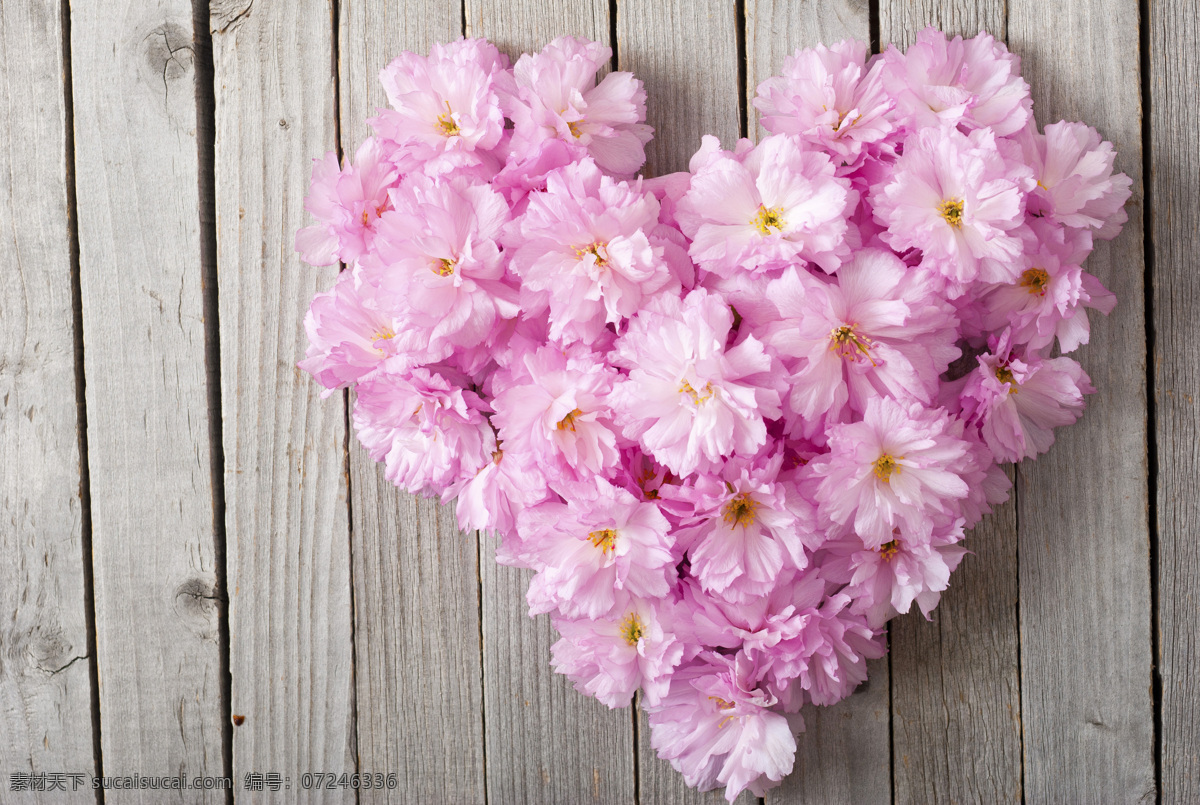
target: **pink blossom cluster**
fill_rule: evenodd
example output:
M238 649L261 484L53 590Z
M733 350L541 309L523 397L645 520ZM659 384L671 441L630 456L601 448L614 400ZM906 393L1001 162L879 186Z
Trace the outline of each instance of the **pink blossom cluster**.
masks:
M986 33L965 41L928 28L905 53L894 47L875 57L854 40L798 51L758 89L755 105L770 136L726 150L707 136L684 173L635 179L646 159L645 90L629 72L606 72L612 53L600 44L565 37L512 63L486 40L463 40L395 59L380 75L391 106L369 121L375 131L343 165L332 152L316 162L307 208L317 221L297 235L297 248L312 265L347 264L331 290L317 295L305 321L310 344L301 366L329 391L353 387L357 436L395 485L456 503L460 525L499 536L498 560L534 570L527 597L531 614L550 613L561 638L553 647L553 667L609 707L625 707L639 690L656 749L696 787L761 794L791 771L804 704L833 705L866 678L866 660L883 655L885 622L915 605L928 617L964 555L963 534L1009 492L1001 466L1048 450L1056 427L1076 421L1092 386L1071 352L1089 339L1087 308L1110 311L1116 299L1081 267L1096 238L1114 238L1124 221L1131 180L1113 171L1114 149L1086 124L1059 122L1039 131L1017 57Z

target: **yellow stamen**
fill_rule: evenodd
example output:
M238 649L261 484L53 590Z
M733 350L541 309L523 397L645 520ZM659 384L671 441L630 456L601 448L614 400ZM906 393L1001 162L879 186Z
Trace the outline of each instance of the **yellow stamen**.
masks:
M964 201L961 199L945 199L937 207L938 212L949 225L956 229L960 229L961 227L964 208Z
M445 101L447 112L437 117L437 125L443 135L447 137L455 136L460 134L460 130L457 124L453 119L449 102Z
M594 546L599 548L606 554L610 553L613 549L615 540L617 533L614 529L604 529L589 533L588 539Z
M453 275L456 264L456 261L450 259L444 258L435 261L431 266L431 270L439 276L446 277Z
M578 125L584 121L570 121L567 125L570 133L574 138L578 139L581 135Z
M572 433L576 431L575 421L576 417L580 416L584 413L580 409L576 408L564 416L556 425L557 430L561 431L569 429Z
M995 377L1002 383L1009 384L1009 392L1015 394L1019 392L1019 385L1015 379L1013 372L1007 365L998 365L995 370Z
M889 482L890 476L894 473L899 471L898 459L890 455L885 453L878 458L874 463L874 472L877 477L885 482Z
M860 356L868 358L873 367L877 365L869 351L873 343L870 339L860 335L856 331L856 325L851 324L838 327L832 329L830 334L831 350L837 352L844 358L857 362Z
M756 519L756 510L760 504L747 493L742 493L729 501L722 510L724 521L732 526L745 526L753 523Z
M607 244L597 243L593 243L584 248L576 248L575 252L578 258L582 261L586 255L590 254L594 257L597 267L604 268L608 263L606 248Z
M898 541L894 540L881 546L879 552L882 559L887 562L890 562L892 558L896 555L899 549Z
M714 392L711 383L705 383L702 391L698 392L692 387L688 381L684 380L679 388L679 392L690 396L694 404L698 405L706 401L712 397Z
M641 637L645 634L644 624L635 612L630 612L623 620L620 625L620 632L626 643L631 646L636 646Z
M1028 269L1022 273L1019 279L1019 285L1028 289L1028 292L1032 295L1044 296L1050 279L1049 274L1044 269L1035 267Z
M767 208L760 203L757 214L750 222L758 231L761 235L766 236L770 235L772 230L781 231L786 222L782 217L784 211L783 207Z

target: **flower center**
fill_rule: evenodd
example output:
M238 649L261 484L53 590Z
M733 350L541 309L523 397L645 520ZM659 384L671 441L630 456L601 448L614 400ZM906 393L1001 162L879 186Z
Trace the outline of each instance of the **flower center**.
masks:
M749 493L743 493L731 499L722 509L724 521L732 526L746 526L757 520L755 511L760 504L749 496Z
M447 277L453 275L456 265L456 261L446 258L434 260L434 262L431 266L431 271L441 277Z
M377 342L381 340L387 341L395 337L395 332L391 327L385 325L373 334L371 339L373 345ZM383 348L376 346L375 349L382 353L384 352Z
M630 612L620 624L620 632L626 643L631 646L636 646L638 642L644 635L644 624L635 612Z
M886 562L890 562L897 553L899 549L899 543L894 539L893 541L886 543L880 547L879 552L882 559Z
M690 395L693 404L699 405L712 397L714 392L711 383L706 382L702 390L698 392L694 389L688 381L684 380L679 388L679 393Z
M588 538L592 545L599 548L606 554L610 553L613 549L615 540L617 533L614 529L605 529L589 532Z
M860 335L855 331L856 325L851 324L833 328L830 334L831 350L838 353L841 357L857 362L861 356L870 361L873 366L877 366L868 349L873 345L870 339Z
M898 460L892 456L885 453L876 460L873 465L875 475L881 480L885 482L889 482L891 475L899 470Z
M754 226L761 235L766 236L770 235L772 230L781 231L785 223L782 217L784 211L783 207L767 208L760 203L756 217L752 219L750 223Z
M1048 272L1041 268L1030 268L1022 273L1019 280L1019 285L1028 289L1028 292L1032 295L1044 296L1050 279Z
M951 226L956 229L961 229L964 202L962 199L945 199L938 205L937 209L942 218Z
M574 432L576 431L575 421L576 417L580 416L584 413L580 409L576 408L564 416L556 425L556 429L560 431L567 430Z
M576 247L575 252L577 256L581 261L585 259L588 254L592 255L598 268L604 268L608 263L606 248L607 244L597 243L593 243L582 249Z
M452 111L449 102L445 101L447 112L437 117L437 125L443 135L447 137L455 136L460 134L460 128L454 120L452 116Z
M573 137L577 139L582 135L578 127L584 121L580 120L581 121L571 121L567 123L568 130Z
M995 372L996 378L1002 383L1009 384L1009 392L1014 394L1019 392L1018 384L1011 369L1006 365L1001 364L996 367Z

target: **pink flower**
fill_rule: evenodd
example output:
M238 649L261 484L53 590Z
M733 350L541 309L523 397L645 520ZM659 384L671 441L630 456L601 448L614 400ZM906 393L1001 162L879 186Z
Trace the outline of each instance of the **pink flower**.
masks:
M1011 326L1013 342L1026 344L1029 349L1041 349L1052 344L1056 337L1062 353L1070 352L1089 340L1090 330L1085 308L1095 308L1108 315L1117 300L1096 278L1080 269L1080 265L1092 249L1091 235L1085 230L1065 230L1042 219L1032 219L1031 224L1037 237L1036 251L1027 251L1021 258L1023 270L1013 282L995 285L981 293L982 323L986 330L995 331Z
M1010 135L1020 130L1032 116L1032 103L1028 84L1019 76L1020 60L986 32L964 42L960 36L948 41L944 33L928 26L903 55L893 44L883 55L884 65L883 82L889 94L895 99L897 114L911 129L960 126L966 129L989 128L998 136Z
M640 309L646 297L660 291L678 293L679 287L663 258L663 247L654 244L649 236L658 225L659 205L655 198L638 187L603 176L591 159L548 174L546 192L531 194L527 211L511 227L507 243L514 252L511 269L522 278L522 307L534 313L549 306L552 339L592 341L609 324L619 324Z
M464 531L476 529L488 531L504 537L515 532L517 517L526 507L538 504L549 497L546 480L529 458L504 451L498 443L490 461L484 464L475 475L463 478L445 493L445 497L457 496L456 513L460 529Z
M758 87L754 105L762 114L761 124L773 134L791 134L838 159L843 164L854 165L860 160L866 145L880 141L895 129L888 115L894 104L884 91L881 79L882 61L876 61L867 69L868 44L854 40L845 40L828 48L820 44L811 49L799 49L784 61L782 74L764 80Z
M493 174L500 162L488 152L500 143L504 127L503 105L515 89L511 74L507 72L508 58L483 39L463 39L453 43L433 45L428 58L405 51L380 72L380 78L392 108L379 110L379 115L369 121L379 136L393 143L397 163L413 166L430 175L487 164Z
M627 333L617 340L613 363L630 371L627 380L617 385L612 402L626 438L638 441L646 452L679 476L720 467L718 461L732 454L753 455L766 441L765 419L779 416L779 394L769 373L773 363L758 341L749 336L727 350L726 346L733 319L729 308L719 297L700 290L689 293L683 300L671 295L656 296L630 323Z
M399 180L399 175L375 139L368 137L355 154L353 165L338 169L336 154L330 151L322 160L315 160L311 189L304 208L317 219L317 223L297 231L295 247L305 261L313 265L328 265L338 261L352 263L372 248L380 216L392 207L388 192Z
M598 355L579 346L566 351L553 345L547 345L515 362L507 376L497 380L492 403L495 413L492 419L507 450L527 456L551 480L589 481L593 477L612 477L619 459L617 430L608 401L617 372Z
M968 551L954 543L910 543L897 535L896 539L876 549L860 549L851 556L852 581L845 591L852 599L851 611L865 615L869 626L878 629L894 616L908 612L914 600L927 619L940 600L941 593L948 587L951 574Z
M1014 266L1022 248L1018 229L1024 221L1024 197L1033 184L1029 168L1003 152L990 129L978 129L968 137L954 130L924 129L909 137L891 180L871 197L876 218L888 228L880 237L895 250L921 249L924 255L921 265L946 278L952 286L980 279L989 282L1006 282L1015 279Z
M660 598L667 594L676 575L667 521L652 502L641 502L628 492L597 477L594 497L573 497L565 504L549 502L524 510L518 519L523 555L539 571L530 583L527 598L532 615L557 610L566 617L598 618L612 611L620 591L642 598Z
M386 478L411 493L441 493L461 478L472 476L491 459L496 446L493 432L482 415L485 406L476 394L453 385L444 375L425 368L417 368L404 375L378 374L359 383L353 417L359 440L369 452L373 460L386 462Z
M929 410L918 404L906 405L884 396L869 400L861 422L830 426L828 439L831 452L813 459L805 468L805 474L816 481L815 496L819 512L832 523L854 531L870 549L892 541L894 529L899 528L912 540L928 541L936 515L953 515L958 501L967 497L972 483L983 480L972 455L970 443L954 435L950 417L941 409Z
M846 214L850 199L849 182L834 177L834 165L826 155L816 150L803 150L798 140L786 135L772 135L744 155L719 150L715 138L706 136L701 151L693 159L691 187L678 204L678 218L682 231L693 240L690 255L700 267L725 277L736 272L801 260L813 261L826 271L835 271L849 252L845 244Z
M760 686L759 668L742 654L732 657L705 651L672 675L670 689L659 705L646 707L652 731L651 742L658 754L684 775L687 784L703 791L725 784L725 797L730 803L747 787L759 797L791 771L796 747L795 735L788 717L772 710L778 699ZM795 723L802 729L802 721L795 716Z
M1016 138L1021 144L1025 160L1032 168L1037 184L1029 199L1029 211L1070 227L1094 229L1096 237L1107 240L1116 236L1128 218L1123 206L1131 194L1132 179L1123 173L1112 174L1115 155L1111 142L1102 141L1098 132L1085 124L1062 122L1045 126L1045 135L1038 135L1033 122Z
M829 282L804 271L790 268L769 286L766 295L778 309L781 319L768 327L766 339L791 371L788 409L800 418L793 429L810 437L824 429L825 419L841 422L847 409L860 414L870 400L882 394L930 404L935 396L940 375L957 355L954 309L938 296L923 276L906 268L899 259L884 250L864 249Z
M653 707L667 692L672 672L682 659L684 647L673 634L665 630L659 615L660 608L670 606L667 601L654 601L631 598L626 603L618 605L612 614L595 620L555 618L553 624L563 637L552 646L554 669L572 679L578 692L593 696L611 708L625 707L639 687L643 690L644 701Z
M603 45L573 37L560 37L549 44L538 54L521 56L513 68L519 95L510 112L515 124L512 148L521 160L544 140L556 138L580 147L606 172L621 175L633 175L645 162L644 144L651 139L652 129L645 124L645 91L640 81L627 72L611 72L597 86L595 79L597 71L611 59L611 50Z
M297 364L310 373L326 388L325 397L334 389L344 388L377 370L400 372L422 362L425 343L419 336L406 328L405 320L398 306L387 306L386 298L359 287L360 269L356 266L340 273L333 289L316 295L305 318L305 328L309 341L305 359Z
M491 335L498 319L514 318L519 312L516 290L507 282L498 240L509 211L503 197L485 185L473 184L463 178L440 182L421 175L412 175L391 195L395 209L385 214L381 224L377 255L368 265L370 278L384 290L405 298L409 323L428 335L430 353L434 360L445 359L455 347L477 347Z
M998 461L1016 461L1045 452L1054 442L1053 428L1074 423L1082 413L1085 395L1094 392L1087 375L1076 361L1065 357L1043 359L1031 352L1022 358L1014 354L1009 341L1010 335L1007 331L999 337L988 340L991 353L980 356L978 368L970 375L962 393L963 414L971 421L979 424L982 436Z
M803 542L797 533L796 520L788 505L787 489L777 479L783 458L782 452L772 451L770 457L751 461L736 458L728 460L719 474L702 476L684 494L693 501L694 511L687 528L680 531L678 538L689 554L692 570L704 589L734 602L743 602L766 595L775 585L786 558L793 567L804 568L807 563Z

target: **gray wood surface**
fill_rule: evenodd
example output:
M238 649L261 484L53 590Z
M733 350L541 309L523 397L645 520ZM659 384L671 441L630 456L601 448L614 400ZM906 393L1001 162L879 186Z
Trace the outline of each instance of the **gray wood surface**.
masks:
M214 2L211 10L216 96L216 183L227 561L230 592L229 626L234 779L241 783L248 772L277 772L293 780L293 790L256 794L256 801L354 802L354 791L298 791L303 773L356 771L345 429L342 394L322 401L319 386L296 366L306 342L302 321L313 294L332 285L337 268L314 269L300 262L292 247L296 230L309 223L303 208L313 157L337 145L331 7L328 0L272 4Z
M620 0L616 22L619 68L633 73L644 82L647 92L647 122L655 129L655 138L647 147L646 175L659 175L687 169L690 158L700 147L703 134L718 136L724 149L733 149L740 134L738 24L734 0Z
M891 622L892 717L895 799L898 803L1021 802L1021 704L1019 671L1016 504L1012 498L969 532L963 545L973 552L964 557L930 622L916 610Z
M103 764L105 775L219 775L224 772L218 624L213 512L201 275L196 88L191 4L180 0L146 2L96 0L71 4L71 44L84 353ZM223 792L107 791L105 802L223 802Z
M1195 77L1200 74L1200 5L1184 0L1159 0L1150 8L1150 143L1150 174L1146 179L1152 203L1155 440L1157 444L1157 485L1158 561L1151 569L1158 577L1158 666L1161 677L1161 790L1163 802L1200 801L1200 681L1195 670L1200 667L1200 506L1200 349L1200 309L1200 261L1196 256L1195 233L1200 230L1200 140L1197 129L1200 88Z
M476 536L459 533L452 510L429 500L420 500L394 487L352 436L350 443L350 460L359 770L364 773L397 773L397 789L360 792L360 802L481 802L485 797L482 671ZM351 156L369 131L365 119L388 103L377 78L380 70L404 49L426 54L434 43L458 39L463 26L460 5L432 2L406 7L380 0L339 2L339 73L342 150Z
M75 371L75 325L72 307L72 267L69 230L66 78L59 2L0 4L0 88L6 101L0 105L0 172L8 191L0 195L0 357L0 554L7 558L0 562L0 770L6 790L12 772L95 772L82 541L81 474ZM24 802L85 802L94 799L91 790L57 794L12 793Z
M1155 801L1147 475L1146 385L1141 170L1142 165L1137 1L1080 0L1065 7L1036 0L1013 0L1008 3L1008 36L1011 47L1023 56L1023 75L1032 87L1036 113L1043 124L1063 119L1087 121L1115 144L1117 168L1132 177L1134 194L1127 207L1130 219L1118 239L1098 243L1086 266L1121 300L1109 318L1095 317L1090 343L1077 352L1099 392L1090 399L1087 411L1074 427L1063 429L1051 450L1020 472L1018 493L1024 782L1027 801L1122 802Z
M1018 569L1016 495L968 533L965 545L975 553L964 558L930 623L915 610L891 623L893 765L896 802L1008 802L1021 800L1021 713L1017 595ZM931 21L952 36L972 37L984 29L1002 41L1006 34L1004 0L963 0L913 3L880 0L880 45L885 49L890 42L906 48Z

